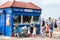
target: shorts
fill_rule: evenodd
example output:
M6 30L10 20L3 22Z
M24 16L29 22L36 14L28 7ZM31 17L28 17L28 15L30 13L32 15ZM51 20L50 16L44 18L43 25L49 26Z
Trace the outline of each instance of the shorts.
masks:
M32 35L33 32L34 31L30 31Z
M46 31L46 33L49 33L49 31Z
M37 33L32 33L35 34Z
M50 32L52 32L54 31L50 29Z

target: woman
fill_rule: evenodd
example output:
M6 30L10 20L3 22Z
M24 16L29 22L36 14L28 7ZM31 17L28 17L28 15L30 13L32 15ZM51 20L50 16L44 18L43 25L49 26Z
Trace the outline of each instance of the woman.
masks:
M54 25L55 28L57 28L57 20L55 20Z
M45 22L44 18L42 18L42 22L41 25L42 23L41 28L41 32L42 38L44 36L45 26Z

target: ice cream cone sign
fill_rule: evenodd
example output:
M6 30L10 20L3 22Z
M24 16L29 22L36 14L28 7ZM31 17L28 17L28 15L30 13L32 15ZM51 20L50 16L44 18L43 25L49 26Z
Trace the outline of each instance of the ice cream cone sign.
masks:
M6 26L10 26L10 19L9 15L7 15L6 20Z
M9 26L10 24L10 22L6 22L6 25Z

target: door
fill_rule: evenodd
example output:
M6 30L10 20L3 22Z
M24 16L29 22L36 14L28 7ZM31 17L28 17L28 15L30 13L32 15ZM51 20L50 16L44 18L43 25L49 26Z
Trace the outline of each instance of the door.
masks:
M5 18L4 14L0 14L0 34L1 32L3 36L5 31L4 32L5 27L4 29L5 25Z

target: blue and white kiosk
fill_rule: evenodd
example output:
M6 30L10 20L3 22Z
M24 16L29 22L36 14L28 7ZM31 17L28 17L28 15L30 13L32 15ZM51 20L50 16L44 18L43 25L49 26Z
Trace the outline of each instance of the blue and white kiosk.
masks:
M0 6L0 31L2 34L3 35L11 37L12 35L12 31L13 27L15 24L17 22L19 23L20 27L25 26L25 25L28 26L30 21L31 21L32 18L34 22L34 23L37 27L38 28L37 33L38 34L40 34L40 18L41 12L41 8L40 8L32 3L30 2L23 2L11 1L12 2L7 2L4 4ZM17 21L16 21L16 20L17 20Z

